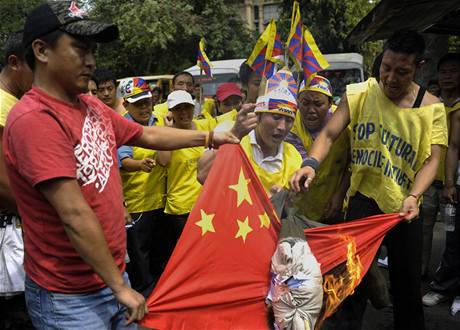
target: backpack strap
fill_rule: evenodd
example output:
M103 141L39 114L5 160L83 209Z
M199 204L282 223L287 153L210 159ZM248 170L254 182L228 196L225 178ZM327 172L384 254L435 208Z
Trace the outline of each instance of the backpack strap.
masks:
M424 87L420 86L418 93L412 108L419 108L421 104L426 91L426 89Z

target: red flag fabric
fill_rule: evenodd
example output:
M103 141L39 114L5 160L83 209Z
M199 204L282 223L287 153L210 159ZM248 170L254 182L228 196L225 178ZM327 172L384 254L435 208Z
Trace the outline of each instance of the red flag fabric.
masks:
M200 195L189 217L181 237L166 268L152 294L147 301L149 312L140 324L145 327L157 329L265 329L269 327L265 300L270 284L270 270L271 258L276 248L280 223L270 202L246 155L239 145L225 145L220 149ZM365 219L332 226L305 230L307 240L321 267L323 274L347 260L347 247L343 238L352 237L356 243L357 252L366 271L386 232L400 220L398 215L382 215Z
M397 212L392 214L384 214L339 224L309 229L305 229L306 239L311 249L316 258L321 264L321 268L322 274L325 274L346 260L347 248L347 238L353 238L356 246L356 254L359 255L365 273L368 269L380 246L386 233L403 219Z
M225 145L220 149L201 193L189 217L183 233L161 278L148 301L149 312L141 325L158 329L266 329L268 324L264 298L268 292L270 279L270 262L276 246L279 222L264 190L244 152L239 145Z

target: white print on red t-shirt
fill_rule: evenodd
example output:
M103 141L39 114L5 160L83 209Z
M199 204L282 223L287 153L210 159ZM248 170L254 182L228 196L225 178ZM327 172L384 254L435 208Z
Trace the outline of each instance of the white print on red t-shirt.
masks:
M104 116L98 110L88 106L87 113L82 130L82 135L80 143L74 148L74 152L77 163L77 179L85 186L94 183L96 189L101 193L104 189L107 183L113 163L112 150L115 146L115 139L114 134L110 120Z

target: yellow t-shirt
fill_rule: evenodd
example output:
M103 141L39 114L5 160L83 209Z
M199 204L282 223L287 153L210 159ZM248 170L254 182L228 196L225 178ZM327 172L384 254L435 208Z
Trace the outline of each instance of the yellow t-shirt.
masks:
M165 213L176 215L186 214L191 211L196 200L197 199L202 186L197 180L197 162L203 153L205 149L204 147L194 147L190 148L187 148L175 150L171 152L171 158L167 168L168 173L167 184L167 192L165 209ZM207 130L202 127L200 121L194 120L197 130Z
M161 103L154 106L153 109L153 114L158 118L163 118L168 114L169 110L168 104L167 101L162 103Z
M444 182L445 178L445 161L447 152L447 148L443 148L442 151L440 161L436 178L436 180L440 180L440 181ZM450 130L450 114L458 110L460 110L460 102L458 102L451 107L444 105L445 109L447 121L448 132L448 136L449 136Z
M309 220L320 221L323 217L326 206L340 184L343 174L347 170L349 149L350 149L349 130L347 127L333 144L327 156L320 165L315 177L310 186L308 191L303 192L295 204L301 214L305 215ZM297 114L293 127L290 131L294 134L301 140L306 151L310 150L313 144L313 139L307 129L304 128L300 114Z
M224 122L228 122L232 121L233 123L236 119L237 113L236 109L223 114L216 117L212 117L208 118L195 120L195 122L199 124L201 128L201 129L209 131L213 130L217 127L216 126Z
M7 117L11 109L18 101L16 97L1 89L0 90L0 126L5 127L7 119Z
M124 171L121 167L120 172L122 180L122 184L125 201L127 205L128 212L133 213L147 212L166 207L165 206L166 196L166 180L167 172L166 167L157 164L150 173L148 173L142 171L130 172ZM132 147L132 159L137 160L142 160L146 158L156 159L157 151L138 147ZM157 126L163 126L165 122L160 118L158 118Z
M208 119L216 116L216 112L215 101L214 99L206 99L203 103L201 109L201 115L206 119Z
M269 172L263 168L254 161L253 152L249 136L247 135L241 140L240 144L248 157L259 179L267 192L275 185L278 185L288 189L289 187L289 181L295 171L299 169L302 163L302 159L298 151L289 143L283 142L283 157L282 166L280 170L276 172Z
M157 164L150 173L142 172L144 171L128 172L121 169L120 172L122 181L124 197L127 204L128 212L133 213L146 212L162 208L165 206L166 192L166 168ZM133 159L140 160L147 158L155 159L156 157L157 151L143 148L133 147Z
M415 176L431 153L431 144L447 146L447 130L446 117L443 104L438 103L418 108L399 108L389 99L385 95L374 78L370 78L366 82L348 85L346 90L350 112L350 122L351 132L350 136L352 171L351 183L348 194L352 196L359 192L368 197L375 200L381 210L386 213L396 212L400 210L403 201L411 189Z

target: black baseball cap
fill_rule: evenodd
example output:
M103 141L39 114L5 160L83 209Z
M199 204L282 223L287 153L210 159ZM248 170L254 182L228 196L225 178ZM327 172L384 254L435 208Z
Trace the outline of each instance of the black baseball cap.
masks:
M29 46L34 40L49 33L59 29L72 35L86 37L92 37L97 43L104 43L113 41L117 39L119 35L118 27L114 24L96 22L89 19L85 11L78 8L75 1L47 1L47 2L35 8L27 17L23 33L23 42L25 46Z

